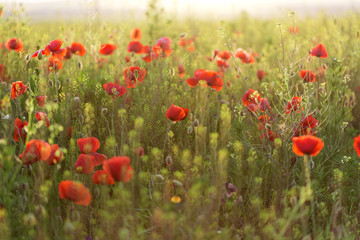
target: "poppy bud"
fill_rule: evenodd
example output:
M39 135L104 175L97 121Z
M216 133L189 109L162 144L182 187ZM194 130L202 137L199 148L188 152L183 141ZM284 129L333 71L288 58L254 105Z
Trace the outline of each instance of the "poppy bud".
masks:
M38 60L41 60L43 55L42 56L42 51L39 51L38 55L37 56Z
M31 227L35 226L37 222L35 217L34 214L30 213L25 215L24 214L23 221L24 225L26 226L30 226Z
M191 134L193 131L193 126L190 125L187 130L187 134Z
M61 87L61 83L58 79L56 82L58 89L59 91Z
M170 69L170 76L173 77L175 76L175 71L173 67L171 68Z
M64 232L69 233L73 233L75 231L75 227L73 223L68 220L67 220L64 225L63 228Z
M167 166L171 166L173 164L173 160L171 156L167 156L165 160Z
M155 177L155 179L160 181L164 181L166 179L160 174L156 174Z
M108 111L108 109L107 108L103 108L102 107L101 112L103 115L107 113Z
M182 182L181 182L177 180L173 180L173 183L175 187L183 187L183 186Z
M24 212L27 202L27 197L25 196L21 196L20 199L20 207Z
M239 204L239 205L243 203L243 199L241 195L240 196L237 200L237 204Z
M53 81L52 80L48 80L48 84L51 89L53 86Z
M31 59L31 58L30 54L27 54L25 58L26 62L29 63Z
M43 217L47 216L46 215L46 211L45 208L41 205L37 205L39 206L36 206L35 210L37 215Z
M311 159L309 163L310 167L310 169L313 169L314 167L314 161Z
M80 70L81 70L83 66L82 67L82 62L79 61L77 65Z
M196 118L193 123L194 127L198 127L199 126L199 122Z
M80 98L78 97L74 97L74 102L78 104L81 102Z
M183 32L185 33L181 33L180 36L180 38L186 38L187 34L188 33Z

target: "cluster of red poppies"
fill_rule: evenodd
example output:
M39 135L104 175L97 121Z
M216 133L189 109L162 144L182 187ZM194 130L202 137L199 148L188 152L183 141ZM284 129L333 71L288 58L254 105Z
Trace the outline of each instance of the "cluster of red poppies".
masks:
M167 37L162 37L156 41L154 45L152 46L147 45L145 46L140 42L142 34L140 30L141 29L135 28L130 33L131 40L127 47L127 51L130 53L141 54L146 54L146 56L142 58L145 62L153 62L151 61L156 60L160 57L166 57L170 56L173 51L171 47L171 39Z
M186 50L190 52L194 52L195 50L194 42L194 38L191 38L187 39L184 37L182 37L178 43L179 46L185 48Z
M259 92L252 89L250 89L243 95L242 99L242 103L246 106L248 111L252 113L254 113L258 110L260 110L260 112L268 112L272 109L267 98L261 98L261 96ZM264 138L269 140L274 142L274 138L278 137L277 135L274 131L270 130L270 126L269 128L271 118L267 115L263 115L259 117L258 118L258 128L260 131L260 139Z
M80 56L84 56L86 52L85 48L81 43L77 42L73 42L70 47L61 48L63 42L61 39L57 39L52 41L43 49L37 50L32 56L32 58L38 57L39 59L39 55L41 52L41 56L49 56L51 52L52 56L48 59L48 70L49 72L53 70L57 71L58 70L62 69L63 65L62 60L66 60L71 58L72 54L76 54Z
M209 70L201 69L199 69L194 72L194 77L187 79L186 81L190 87L194 87L199 84L203 86L208 86L217 91L221 90L223 86L223 80L221 74L217 72ZM206 83L202 85L200 82L202 80Z
M126 156L118 156L107 159L107 156L96 152L100 148L100 143L98 139L93 137L77 139L77 143L81 152L75 164L75 171L84 174L89 174L93 172L96 167L102 165L103 170L96 170L92 176L94 184L111 185L117 182L128 182L132 176L132 168L130 165L130 158ZM50 145L50 144L42 140L33 139L28 142L24 151L19 157L24 165L33 164L39 161L44 161L49 165L53 165L59 163L63 157L63 153L57 144ZM62 181L59 185L59 198L71 200L78 204L86 205L90 204L91 196L87 188L81 183L70 181Z
M325 46L320 43L315 47L311 49L310 54L311 57L327 58L328 55ZM302 80L307 83L316 81L316 76L317 75L310 70L304 69L299 72L299 74ZM320 75L321 73L324 74L326 68L320 67L319 70Z

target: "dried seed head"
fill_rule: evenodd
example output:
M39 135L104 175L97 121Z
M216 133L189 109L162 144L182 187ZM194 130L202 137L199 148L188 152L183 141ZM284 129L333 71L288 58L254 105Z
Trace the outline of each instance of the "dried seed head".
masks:
M198 119L195 119L193 123L194 128L195 127L198 127L199 126L199 122Z
M173 162L173 158L169 155L168 155L165 160L167 166L172 166Z

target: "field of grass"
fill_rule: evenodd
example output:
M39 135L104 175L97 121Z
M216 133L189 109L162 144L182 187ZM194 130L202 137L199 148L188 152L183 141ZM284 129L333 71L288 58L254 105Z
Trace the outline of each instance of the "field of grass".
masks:
M149 3L146 22L100 22L93 11L84 21L62 23L54 22L33 24L23 16L21 9L15 9L10 17L0 19L0 65L0 239L167 239L360 239L360 166L359 162L360 144L356 139L360 128L359 92L360 86L360 13L350 13L337 19L322 14L314 18L298 19L295 12L278 19L256 19L243 14L231 21L173 20L162 12L154 0ZM322 56L313 49L321 43L326 49L327 56ZM304 134L306 139L301 141L302 151L292 145ZM141 31L142 37L132 32L136 27ZM81 43L76 47L63 49L75 42ZM311 70L316 76L314 81L311 74L302 70ZM32 56L38 49L45 49L42 53ZM73 51L71 59L63 55ZM311 144L318 144L316 154ZM130 74L130 67L139 67ZM114 88L112 82L121 85Z

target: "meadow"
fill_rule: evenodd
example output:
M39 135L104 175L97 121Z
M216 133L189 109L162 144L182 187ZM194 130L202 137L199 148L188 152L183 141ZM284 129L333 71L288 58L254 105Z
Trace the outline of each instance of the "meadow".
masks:
M299 19L294 11L280 18L264 19L253 18L244 13L233 20L224 21L189 19L175 20L165 14L152 0L149 5L145 21L113 22L100 21L94 12L89 12L89 18L82 21L33 23L23 15L21 8L14 9L10 17L0 17L0 80L0 239L154 239L360 239L360 140L359 136L360 122L359 95L360 89L360 13L350 13L336 18L322 14Z

